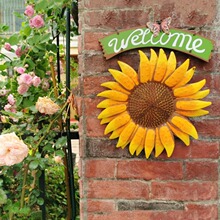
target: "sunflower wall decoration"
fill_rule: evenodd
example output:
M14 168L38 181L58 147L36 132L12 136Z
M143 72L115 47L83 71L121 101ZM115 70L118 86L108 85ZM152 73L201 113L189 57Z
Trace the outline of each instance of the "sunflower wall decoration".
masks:
M209 89L201 90L206 83L206 79L193 83L188 83L194 75L195 67L189 68L190 59L186 59L178 68L175 53L171 52L168 58L163 49L160 49L158 54L151 48L150 59L146 56L144 52L139 51L140 59L139 69L138 73L130 66L124 62L118 61L121 71L114 69L108 69L116 81L108 81L100 85L108 89L97 95L106 99L98 103L97 108L103 108L102 112L98 115L98 119L100 119L102 124L107 124L104 133L106 135L110 133L109 139L119 138L116 147L124 148L129 145L129 152L133 155L137 156L144 150L147 159L153 152L156 158L165 150L168 157L172 156L175 146L174 135L180 139L188 146L190 143L190 136L198 140L198 134L196 129L187 117L194 117L206 115L209 111L202 109L212 104L210 102L201 100L209 94Z

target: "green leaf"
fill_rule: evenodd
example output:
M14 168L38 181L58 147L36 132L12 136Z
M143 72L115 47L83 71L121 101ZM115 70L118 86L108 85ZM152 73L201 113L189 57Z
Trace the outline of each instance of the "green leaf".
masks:
M47 34L46 34L42 36L41 37L40 42L43 43L48 42L50 40L51 34L49 33Z
M67 137L65 136L60 137L56 142L55 145L57 149L61 148L65 146L67 141Z
M40 205L43 205L44 203L44 199L42 198L38 198L37 202L39 206Z
M38 166L39 165L39 161L35 160L33 161L31 161L29 165L29 167L31 170L35 170Z
M4 71L3 70L7 69L7 65L3 64L1 65L0 66L0 71Z
M29 27L31 26L27 26L22 30L24 35L29 36L31 34L31 30L33 30Z
M49 51L51 51L55 53L56 51L57 53L57 46L54 44L47 44L46 49Z
M35 5L35 9L36 11L41 10L47 10L45 9L49 6L48 5L47 1L43 0L40 2L39 0L38 4Z
M26 62L29 66L29 69L34 69L35 65L35 64L31 59L27 59Z
M21 208L19 211L20 214L26 215L30 213L31 209L28 207L23 207L25 208Z
M64 157L64 155L65 155L63 150L59 150L55 151L55 153L56 156Z
M11 36L8 40L8 42L12 45L17 45L18 44L20 39L19 38L17 34L15 34Z
M0 188L0 199L1 197L0 201L0 205L1 205L7 202L7 196L5 192Z

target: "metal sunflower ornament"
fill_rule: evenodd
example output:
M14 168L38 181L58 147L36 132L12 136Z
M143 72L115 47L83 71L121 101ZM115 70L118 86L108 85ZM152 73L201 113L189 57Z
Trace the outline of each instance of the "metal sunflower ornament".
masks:
M169 158L172 154L175 147L174 135L180 139L188 146L190 143L190 136L198 140L198 134L193 124L189 121L187 117L195 117L208 114L209 111L202 109L212 104L210 102L201 100L209 94L209 89L200 91L207 81L204 79L195 83L188 84L195 72L195 67L189 68L189 58L177 67L176 57L174 52L170 53L168 59L162 48L159 52L159 56L152 48L151 50L150 60L142 51L139 51L140 59L139 69L138 73L130 66L124 62L118 61L121 71L113 69L108 69L116 81L106 82L100 85L108 89L98 94L98 96L106 98L97 105L97 108L104 108L97 118L101 120L101 124L107 124L104 133L105 135L111 133L110 139L119 138L116 147L124 148L129 145L129 150L132 155L136 154L137 156L144 150L147 159L153 151L156 158L165 150Z

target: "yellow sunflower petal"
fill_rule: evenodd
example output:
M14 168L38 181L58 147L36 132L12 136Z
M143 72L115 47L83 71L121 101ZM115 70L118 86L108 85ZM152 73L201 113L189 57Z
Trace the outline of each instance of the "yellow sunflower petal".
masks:
M134 88L135 84L131 78L127 75L123 73L120 71L113 69L109 69L109 71L117 82L121 84L122 86L128 90L132 90Z
M136 150L136 156L137 156L141 153L144 148L145 141L145 137L144 139L143 137L141 143Z
M145 138L146 132L146 128L141 127L139 126L135 134L134 135L134 136L130 143L129 147L129 151L131 154L132 156L134 153L140 145L143 137L144 138Z
M165 81L165 84L170 87L174 87L177 83L179 83L185 74L189 66L189 59L187 59L184 63L177 68Z
M159 135L161 142L163 145L167 153L167 156L170 157L172 155L174 148L175 147L173 134L167 125L166 124L159 127Z
M101 123L101 125L104 124L109 123L111 121L116 117L119 115L115 115L110 117L109 117L101 119L100 125Z
M121 92L114 90L106 90L98 94L97 95L97 96L102 97L108 98L113 100L120 101L127 101L128 97L129 96Z
M187 71L179 83L174 86L173 88L177 88L185 85L190 81L194 74L196 67L193 67Z
M210 90L209 89L205 89L207 90L200 91L192 95L188 96L184 97L186 98L195 99L202 99L206 97L210 92Z
M130 77L137 86L139 84L138 77L137 73L136 72L132 67L125 63L121 61L118 61L118 63L123 73Z
M118 147L119 146L115 146L118 148L121 147L123 149L131 142L128 142L123 145Z
M210 106L212 103L208 101L194 100L178 100L176 103L176 108L182 110L196 110Z
M114 139L119 137L122 131L123 131L127 124L124 125L113 131L109 138L110 139Z
M109 82L105 82L101 84L101 86L114 90L124 93L129 95L130 93L130 92L123 88L118 82L110 81Z
M205 85L206 81L205 79L202 80L195 83L188 84L182 87L177 88L176 87L173 91L175 97L184 97L192 95L196 93Z
M171 122L172 124L181 130L181 131L186 133L193 137L194 139L198 139L198 134L195 127L194 126L188 119L183 116L178 115L174 115L176 116L172 117Z
M126 111L125 113L117 117L110 122L106 127L104 133L105 135L109 133L114 130L115 130L120 127L127 123L128 123L129 119L130 121L130 116Z
M155 145L155 130L153 129L147 129L147 131L145 141L145 145L144 150L145 148L145 154L146 158L150 158L149 157L153 150Z
M149 80L152 80L153 79L153 75L155 70L158 58L156 52L152 49L150 49L151 53L150 60L150 67L151 65L150 70L151 70Z
M168 59L167 63L167 67L166 72L162 81L163 83L165 79L172 73L173 73L176 68L176 62L177 64L176 59L176 57L174 52L172 50L171 52Z
M184 132L183 132L169 123L167 123L167 124L174 134L176 136L184 142L186 146L189 146L190 142L190 140L189 135Z
M126 141L123 145L119 146L115 146L117 147L121 147L123 149L129 144L130 144L131 141L136 133L136 132L139 127L139 125L135 125L135 127L132 133L128 138L127 143Z
M154 78L154 81L161 82L164 77L165 73L166 73L167 65L167 57L163 49L160 49L159 52L159 54L156 67L155 70L153 78Z
M155 139L155 157L157 157L163 152L164 148L164 147L160 140L158 128L156 128Z
M127 104L127 102L123 102L110 99L106 99L102 101L97 105L97 108L105 108L115 105L123 104Z
M150 74L152 74L150 62L148 58L145 54L145 53L139 50L140 59L139 72L140 82L143 83L144 83L152 79L152 75Z
M209 111L201 109L197 110L176 110L176 111L178 114L190 117L196 117L206 115L210 112Z
M136 127L136 124L132 121L130 121L124 129L120 135L119 138L118 142L116 147L119 147L125 145L127 142L128 144L128 141Z
M100 119L110 117L117 114L124 112L127 108L127 105L123 104L119 104L121 105L116 105L108 107L105 109L98 115L98 119Z

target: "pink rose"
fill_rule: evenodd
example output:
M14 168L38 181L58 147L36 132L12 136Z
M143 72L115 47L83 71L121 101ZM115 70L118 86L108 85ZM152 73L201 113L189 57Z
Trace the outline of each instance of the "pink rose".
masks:
M22 67L17 67L16 70L19 74L23 74L25 72L26 68Z
M13 105L11 106L15 105L16 101L14 98L15 97L11 94L10 93L7 99L10 105Z
M4 48L6 49L4 50L11 51L11 49L12 49L10 44L9 43L5 43Z
M22 95L26 93L28 91L29 87L27 84L21 84L20 86L19 84L18 90L17 88L18 93Z
M34 14L34 9L32 5L28 5L25 10L24 14L28 16L28 17L32 17Z
M30 19L29 23L30 27L35 28L40 28L44 26L44 22L43 18L39 15L36 15L36 16L31 19Z
M9 104L7 104L4 106L4 110L8 112L16 113L16 107L11 105L12 104L7 103Z
M28 85L29 86L33 85L32 84L32 76L26 73L23 74L18 77L17 78L18 83L19 85L24 84Z
M11 166L15 164L17 164L23 161L24 158L27 157L28 153L28 148L26 144L20 139L18 137L15 133L7 133L9 134L4 134L0 135L0 166Z
M58 156L56 156L55 155L54 160L57 164L62 164L63 162L62 157Z
M41 81L40 77L36 76L35 75L32 79L32 82L33 86L38 87L40 85Z
M18 46L16 50L15 51L15 55L16 53L17 57L20 57L24 54L28 52L28 48L24 48L23 51L21 46Z
M22 53L23 55L21 47L17 47L16 51L15 49L15 55L16 53L17 57L21 57Z
M54 114L61 108L49 98L47 97L39 97L37 101L35 106L38 111L43 114L53 115Z

